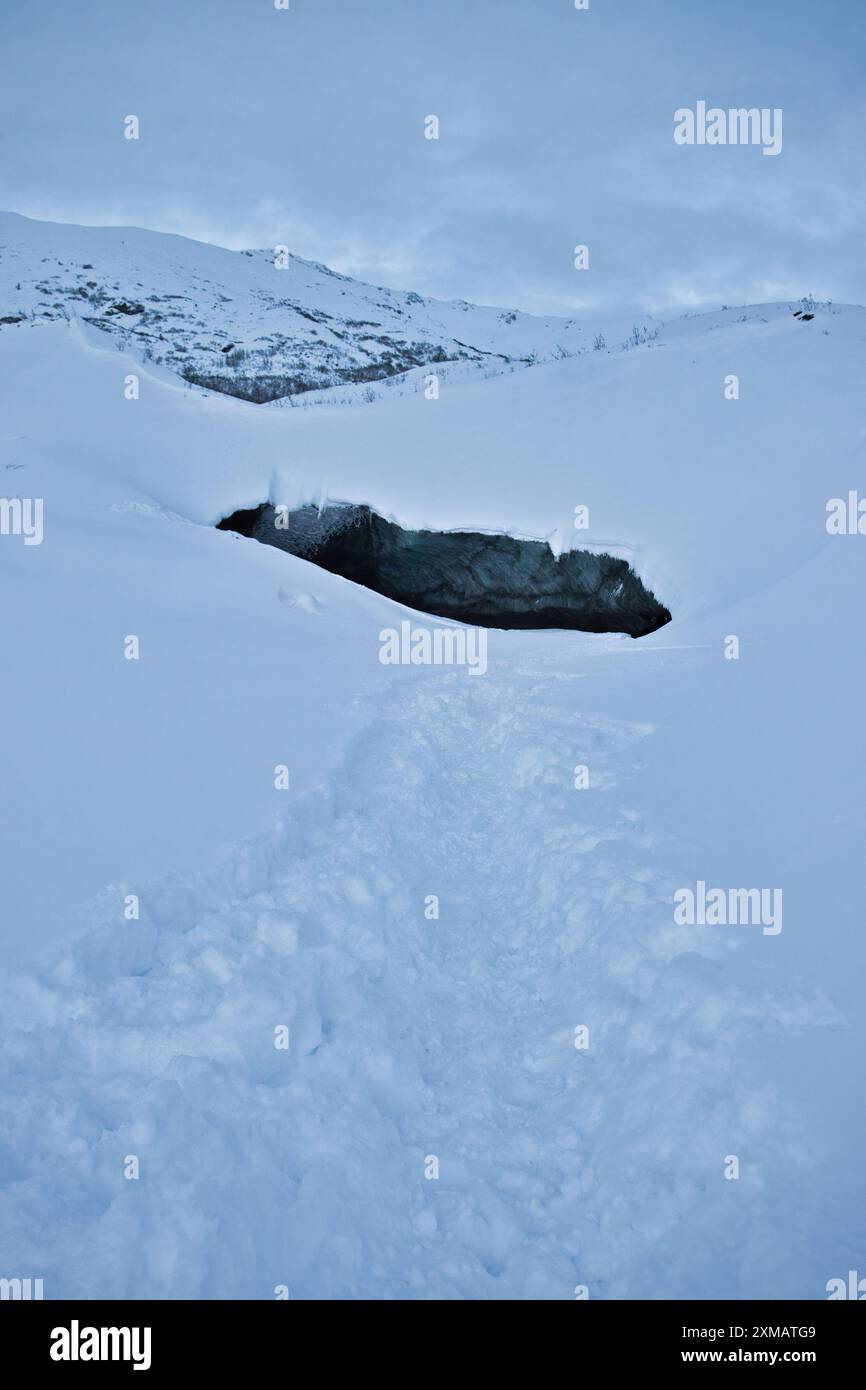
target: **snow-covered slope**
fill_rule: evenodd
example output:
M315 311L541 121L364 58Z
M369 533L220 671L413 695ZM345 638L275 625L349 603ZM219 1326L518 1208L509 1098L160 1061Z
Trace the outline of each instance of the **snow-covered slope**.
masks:
M117 344L200 385L259 403L344 384L376 382L427 364L466 363L481 371L500 370L592 349L596 330L573 320L535 317L512 310L480 307L466 302L447 303L360 283L277 248L237 253L176 236L129 228L90 228L33 221L11 213L0 213L0 332L25 323L77 318L112 336ZM624 324L615 324L613 333L628 331Z
M863 1261L862 887L862 536L828 537L824 505L862 477L866 310L822 308L804 324L784 305L685 319L627 351L591 353L496 379L454 382L434 401L417 392L359 407L272 411L192 387L76 323L22 323L0 332L0 472L7 497L44 498L44 542L1 536L4 659L3 820L6 960L20 959L1 989L0 1243L6 1273L45 1278L46 1296L247 1296L430 1298L590 1297L824 1296L825 1282ZM562 632L490 633L487 672L380 664L380 631L419 616L283 552L213 529L220 516L265 501L362 501L409 527L493 529L624 553L674 615L671 624L645 640ZM784 889L784 929L675 924L673 892L697 883ZM589 506L589 530L574 531L576 505ZM127 895L140 897L140 919L124 919ZM139 637L140 660L123 658L128 636ZM740 637L740 660L724 659L729 636ZM728 375L740 377L739 400L725 399ZM575 766L589 768L589 789L575 788Z

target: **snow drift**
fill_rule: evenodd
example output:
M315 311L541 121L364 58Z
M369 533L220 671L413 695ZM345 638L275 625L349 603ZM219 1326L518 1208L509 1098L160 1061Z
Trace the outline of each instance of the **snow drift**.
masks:
M670 614L647 592L626 561L604 554L576 551L554 556L546 544L504 536L467 532L407 531L365 507L332 504L325 508L305 507L292 512L267 504L233 513L218 523L218 527L270 544L418 610L459 622L509 629L563 628L592 632L623 632L638 638L670 622Z
M4 1276L44 1277L46 1296L269 1297L479 1298L668 1297L824 1297L826 1282L864 1259L862 1008L862 538L827 535L825 501L856 486L864 435L860 402L866 310L818 306L806 324L782 304L679 320L648 343L451 385L434 401L416 392L345 408L269 409L194 387L84 322L17 322L0 331L6 495L44 499L44 543L0 536L4 614L4 846L4 946L0 1241ZM381 628L429 618L295 556L216 529L218 519L267 500L293 508L345 499L407 529L490 531L627 560L674 617L638 643L610 634L491 631L486 675L378 663ZM784 931L676 925L673 894L696 881L784 890ZM144 289L175 240L143 237L127 253ZM18 262L46 254L57 229L24 227Z

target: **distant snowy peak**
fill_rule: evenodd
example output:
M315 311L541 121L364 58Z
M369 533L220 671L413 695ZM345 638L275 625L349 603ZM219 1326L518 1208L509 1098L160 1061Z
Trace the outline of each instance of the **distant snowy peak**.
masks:
M571 319L534 317L518 311L481 307L462 301L444 302L364 284L279 249L235 252L172 235L122 227L98 228L34 221L11 213L0 213L0 331L58 318L77 318L112 336L124 347L198 385L259 403L344 384L381 381L418 368L448 363L476 364L490 371L570 356L598 345L596 333Z

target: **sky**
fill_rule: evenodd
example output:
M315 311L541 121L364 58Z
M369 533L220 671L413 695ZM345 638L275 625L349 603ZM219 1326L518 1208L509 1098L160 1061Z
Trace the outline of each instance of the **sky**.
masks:
M672 313L805 295L865 304L866 0L589 0L589 11L576 10L574 0L293 0L281 11L269 0L79 0L75 5L4 0L0 9L0 208L50 220L139 226L178 233L237 249L278 245L374 284L550 314L598 310ZM774 158L754 146L676 145L674 111L701 101L716 107L782 108L783 146ZM124 117L139 117L139 140L124 139ZM589 247L589 268L575 270L574 247ZM425 118L438 117L439 140L425 139Z

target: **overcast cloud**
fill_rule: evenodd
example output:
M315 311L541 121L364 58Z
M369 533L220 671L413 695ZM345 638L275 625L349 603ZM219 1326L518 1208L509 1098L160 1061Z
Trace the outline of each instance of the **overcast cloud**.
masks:
M58 221L131 224L185 234L235 248L281 245L354 276L422 293L566 314L588 307L662 312L806 294L865 304L864 183L866 8L862 0L592 0L586 14L570 0L293 0L286 13L267 0L81 0L77 4L5 2L0 27L4 60L0 107L0 207ZM674 110L702 100L716 106L783 108L782 154L769 159L756 147L679 147L673 142ZM590 247L590 271L573 269L575 243ZM439 141L424 140L424 118L434 113L442 124ZM140 141L123 139L123 118L140 117Z

